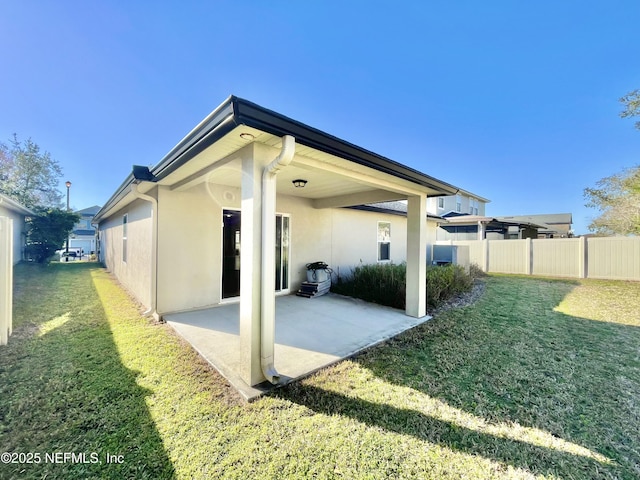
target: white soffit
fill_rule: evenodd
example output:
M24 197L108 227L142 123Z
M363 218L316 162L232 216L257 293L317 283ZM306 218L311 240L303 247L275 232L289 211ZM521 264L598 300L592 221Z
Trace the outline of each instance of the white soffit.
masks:
M376 170L300 144L296 144L296 154L291 165L281 170L277 178L277 191L281 194L317 199L382 189L376 181L383 181L401 190L418 191L429 194L434 193L423 187ZM240 188L241 172L240 158L233 159L233 155L252 142L261 143L279 149L282 142L281 138L250 127L240 125L215 143L159 182L160 185L174 186L194 175L198 176L197 180L189 183L190 187L205 181ZM292 181L296 179L303 179L309 181L304 188L295 188ZM345 174L340 174L321 168L326 164L328 168L335 167ZM215 169L215 162L225 161L224 165ZM350 177L352 172L356 178Z

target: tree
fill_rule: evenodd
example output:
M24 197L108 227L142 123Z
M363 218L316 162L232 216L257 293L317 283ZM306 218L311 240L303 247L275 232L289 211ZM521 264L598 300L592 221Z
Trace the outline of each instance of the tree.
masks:
M80 219L79 215L56 208L37 211L37 215L29 219L27 225L27 255L39 263L45 263L54 255L55 251L61 248L67 239L74 226Z
M29 138L23 142L19 141L15 133L8 146L0 142L0 192L9 196L20 203L29 208L44 207L61 207L63 195L58 189L58 183L62 176L62 170L58 162L52 158L49 152L42 152L39 146Z
M625 108L620 114L621 118L626 118L631 117L640 116L640 88L633 91L620 98L620 102L624 104ZM635 123L635 127L640 129L640 121Z
M587 201L586 206L590 208L595 208L603 212L588 226L591 231L604 234L640 235L640 164L622 172L599 180L596 184L596 188L586 188L583 193Z

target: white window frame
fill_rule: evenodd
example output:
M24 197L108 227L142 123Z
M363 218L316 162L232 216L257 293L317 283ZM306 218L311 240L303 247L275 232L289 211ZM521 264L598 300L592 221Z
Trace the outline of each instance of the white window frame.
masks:
M124 214L122 218L122 259L123 263L127 263L128 251L128 214Z
M437 206L438 210L444 210L445 206L445 200L443 196L437 198Z
M377 244L377 261L381 263L390 262L391 260L391 221L378 221L377 224L376 236ZM388 224L388 235L385 239L389 241L385 241L384 242L385 238L381 239L380 234L380 224ZM388 258L381 258L381 244L388 244Z

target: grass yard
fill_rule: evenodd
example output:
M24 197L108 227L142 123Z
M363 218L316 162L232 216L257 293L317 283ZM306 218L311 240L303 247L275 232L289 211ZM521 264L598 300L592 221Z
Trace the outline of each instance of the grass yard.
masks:
M15 452L20 463L0 463L0 478L239 478L584 478L640 478L640 283L568 281L496 276L488 277L485 295L473 306L443 312L431 321L384 344L250 404L244 404L217 374L165 325L156 325L140 317L139 309L105 271L94 264L21 265L16 269L15 328L8 346L0 348L0 452ZM57 453L86 454L86 463L53 455ZM39 453L41 463L28 463L17 453Z

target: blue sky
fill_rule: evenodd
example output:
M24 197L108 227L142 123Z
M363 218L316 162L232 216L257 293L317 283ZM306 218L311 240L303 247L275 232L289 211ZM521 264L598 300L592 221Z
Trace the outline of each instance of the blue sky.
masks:
M492 200L486 214L496 215L573 212L575 233L586 233L590 217L598 212L584 208L583 189L603 177L640 163L640 131L633 129L633 121L619 119L619 96L640 87L640 4L637 0L587 1L419 1L413 2L341 1L304 2L266 1L153 2L149 1L0 1L0 140L7 141L13 133L31 138L61 163L66 178L71 181L71 205L78 208L104 203L136 164L155 164L208 113L232 93Z

